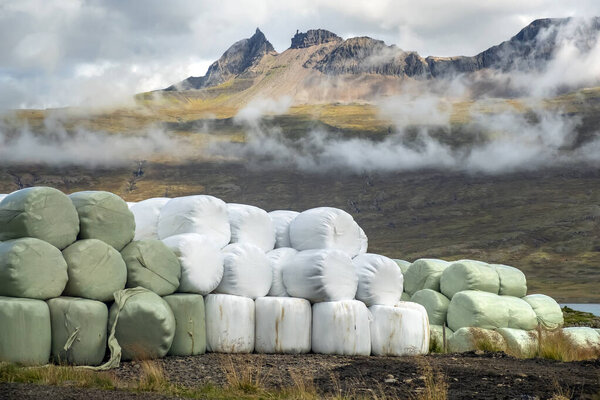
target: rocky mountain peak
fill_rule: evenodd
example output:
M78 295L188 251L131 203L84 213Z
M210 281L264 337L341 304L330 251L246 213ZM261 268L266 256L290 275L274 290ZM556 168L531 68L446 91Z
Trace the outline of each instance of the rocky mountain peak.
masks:
M302 48L306 48L311 46L334 42L341 42L343 39L337 35L329 31L322 29L311 29L304 33L297 31L293 38L291 40L291 47L289 48L295 49Z

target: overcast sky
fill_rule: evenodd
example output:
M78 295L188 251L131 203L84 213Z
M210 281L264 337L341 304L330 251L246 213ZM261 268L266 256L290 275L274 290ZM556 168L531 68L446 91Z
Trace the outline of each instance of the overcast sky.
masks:
M415 1L393 0L222 0L218 1L164 0L137 1L119 0L0 0L0 109L57 107L69 105L104 105L127 98L133 93L166 87L191 75L200 76L233 42L252 35L256 27L260 28L278 51L287 49L296 30L305 31L312 28L328 29L345 38L365 35L384 40L388 44L395 44L406 50L416 50L423 56L473 55L512 36L534 19L548 17L587 16L600 15L600 0L463 0L445 1L425 0Z

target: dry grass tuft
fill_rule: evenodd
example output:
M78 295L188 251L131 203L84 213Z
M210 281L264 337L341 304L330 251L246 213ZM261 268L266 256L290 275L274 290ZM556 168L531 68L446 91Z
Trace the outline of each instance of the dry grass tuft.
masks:
M150 360L145 360L140 363L141 367L141 373L137 390L141 391L164 392L168 392L171 385L164 372L162 366L155 362Z
M446 376L442 372L435 370L425 358L419 359L420 371L424 379L424 390L421 390L418 394L414 396L414 400L448 400L448 393L449 385Z
M237 390L243 393L258 393L264 391L264 384L268 376L263 371L264 360L262 359L253 362L239 363L234 363L233 358L234 357L229 356L221 358L221 365L230 389Z
M564 333L562 329L552 330L540 330L538 332L539 341L538 346L537 357L565 362L589 360L600 358L600 347L591 345L587 346L575 346L570 338Z
M0 382L33 383L49 385L66 386L87 387L103 389L113 389L118 387L118 383L110 373L106 372L95 372L90 370L65 366L57 366L51 365L35 367L22 367L12 364L4 363L0 363Z

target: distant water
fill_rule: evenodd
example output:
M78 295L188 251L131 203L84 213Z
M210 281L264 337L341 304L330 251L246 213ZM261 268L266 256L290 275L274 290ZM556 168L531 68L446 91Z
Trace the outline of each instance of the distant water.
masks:
M579 311L591 313L597 316L600 316L600 304L596 304L574 303L563 303L565 304L560 304L562 308L563 307L566 306L572 309Z

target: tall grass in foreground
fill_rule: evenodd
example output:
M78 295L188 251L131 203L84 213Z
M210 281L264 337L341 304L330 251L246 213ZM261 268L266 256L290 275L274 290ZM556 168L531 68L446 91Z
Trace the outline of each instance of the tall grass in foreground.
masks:
M575 346L570 338L560 329L554 331L538 330L538 338L539 336L538 348L536 356L542 358L566 362L596 359L600 358L600 346L590 344L587 346Z

